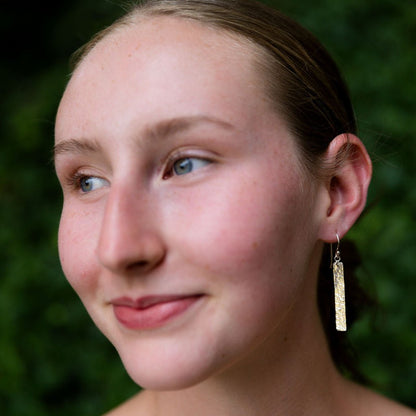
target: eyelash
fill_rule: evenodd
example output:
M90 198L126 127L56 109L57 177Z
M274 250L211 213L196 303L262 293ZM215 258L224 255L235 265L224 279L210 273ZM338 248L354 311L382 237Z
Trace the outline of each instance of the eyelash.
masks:
M175 175L174 170L175 164L181 161L183 161L187 159L192 160L197 160L200 162L208 164L213 163L211 162L213 161L206 157L199 156L192 154L181 153L177 153L169 157L169 158L166 165L166 168L163 175L163 179L165 180L170 178L174 176L182 176L177 173Z
M77 171L75 172L70 174L66 179L66 184L71 188L78 191L81 190L81 182L82 180L92 176L93 175L87 175Z

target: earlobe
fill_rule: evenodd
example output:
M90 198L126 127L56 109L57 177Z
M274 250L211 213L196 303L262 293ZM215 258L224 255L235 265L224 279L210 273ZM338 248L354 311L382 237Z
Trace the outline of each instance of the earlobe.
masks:
M368 187L371 179L372 171L372 166L370 158L364 145L359 138L352 134L342 134L333 139L325 155L325 162L328 166L332 166L332 172L329 176L326 183L326 191L329 195L326 215L321 225L320 238L324 241L329 242L333 242L337 233L342 238L355 222L363 211L366 203Z

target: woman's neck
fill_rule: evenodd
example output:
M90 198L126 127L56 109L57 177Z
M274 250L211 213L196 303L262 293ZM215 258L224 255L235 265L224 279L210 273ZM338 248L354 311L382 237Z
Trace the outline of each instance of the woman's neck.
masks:
M303 316L290 316L285 322L298 322L297 327L283 328L279 326L273 339L269 339L258 345L251 355L243 358L224 371L197 385L183 390L168 392L144 392L142 399L147 399L153 415L162 416L252 416L256 415L267 416L286 415L284 416L342 414L339 410L338 393L346 383L336 370L330 356L325 336L319 318L315 305L304 305ZM292 310L293 315L302 310L297 304Z

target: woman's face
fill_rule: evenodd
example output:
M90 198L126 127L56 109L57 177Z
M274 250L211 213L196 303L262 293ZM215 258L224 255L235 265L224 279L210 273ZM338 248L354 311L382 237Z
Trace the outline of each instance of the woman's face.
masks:
M56 168L65 195L59 234L60 259L66 276L97 325L116 347L129 373L137 383L149 388L168 389L186 387L241 363L265 344L277 346L285 333L295 326L296 306L306 287L313 287L312 265L319 249L317 234L323 207L321 188L303 173L295 143L282 120L271 109L262 92L263 84L256 71L251 46L193 22L170 18L156 18L122 30L101 41L75 72L62 99L56 122Z

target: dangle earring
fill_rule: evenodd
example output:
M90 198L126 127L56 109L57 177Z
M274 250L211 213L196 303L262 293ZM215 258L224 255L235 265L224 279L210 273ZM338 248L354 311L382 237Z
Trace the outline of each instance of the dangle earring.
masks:
M333 270L334 287L335 299L335 311L336 331L347 331L346 318L345 289L344 276L344 269L343 264L341 261L339 246L340 246L340 241L338 233L336 234L337 240L337 246L335 254L333 258L333 262L331 266ZM332 258L332 243L331 245L331 260Z

